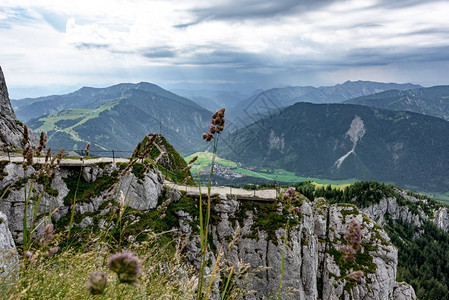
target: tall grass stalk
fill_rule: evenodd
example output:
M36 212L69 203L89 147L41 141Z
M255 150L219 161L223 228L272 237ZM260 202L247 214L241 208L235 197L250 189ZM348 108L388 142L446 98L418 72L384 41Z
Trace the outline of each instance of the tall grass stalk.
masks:
M284 268L285 261L285 257L287 241L288 231L289 224L289 220L288 218L287 223L285 229L284 236L283 247L281 263L280 276L279 286L278 290L277 299L279 300L281 295L282 284Z
M218 148L219 135L224 128L225 119L224 118L225 110L223 107L220 111L216 111L212 118L212 124L209 129L208 132L203 134L203 138L208 142L213 140L213 145L212 158L208 181L208 185L206 213L205 219L203 215L202 199L200 178L198 173L199 199L199 212L200 226L201 248L200 271L198 285L197 295L196 299L203 299L203 289L205 274L206 258L208 246L208 235L210 219L211 201L211 193L213 174L216 157L217 148ZM212 276L211 281L214 280Z
M75 191L73 200L71 214L68 231L67 236L67 238L70 238L70 235L73 222L74 218L77 193L80 181L81 175L83 170L83 166L82 168L81 166L79 174Z
M202 299L203 295L203 289L205 274L206 258L208 247L208 235L210 219L211 201L211 191L213 175L214 165L215 165L216 153L218 145L218 133L213 140L213 150L212 155L211 166L209 174L208 183L207 190L208 188L207 196L206 215L204 219L203 212L202 202L201 183L198 178L199 194L199 215L200 227L201 249L200 271L198 285L197 299ZM199 179L199 173L198 176Z
M23 250L27 250L26 247L28 244L28 240L27 217L27 210L30 199L31 193L32 191L33 181L31 181L29 190L27 196L26 182L25 185L24 189L25 197L24 213L23 220L23 240L22 242L25 249Z

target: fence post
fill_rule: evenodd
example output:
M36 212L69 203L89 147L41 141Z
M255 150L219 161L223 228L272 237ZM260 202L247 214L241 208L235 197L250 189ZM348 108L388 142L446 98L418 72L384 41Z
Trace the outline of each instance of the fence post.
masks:
M9 162L11 162L10 154L9 150L7 150Z
M254 185L254 198L256 195L256 185Z
M114 150L112 150L113 162L114 164L115 162L115 155Z

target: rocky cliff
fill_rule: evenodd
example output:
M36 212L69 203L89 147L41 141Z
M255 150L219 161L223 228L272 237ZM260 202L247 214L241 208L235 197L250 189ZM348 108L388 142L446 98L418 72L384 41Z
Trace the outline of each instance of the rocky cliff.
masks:
M6 83L2 69L0 68L0 149L6 149L13 150L18 148L22 148L21 142L23 135L23 125L17 121L13 110L11 106L7 88ZM33 146L36 141L34 135L30 133Z
M396 282L397 262L397 250L391 243L386 233L365 214L352 205L340 204L329 205L323 198L312 203L304 198L300 201L299 212L295 215L289 214L280 202L267 203L243 202L221 196L219 201L213 206L218 220L212 227L213 248L224 249L222 256L239 265L247 265L253 270L261 270L255 273L248 288L256 293L245 295L250 299L259 299L273 297L277 292L280 280L286 218L290 220L286 242L285 265L283 274L282 299L415 299L413 288L407 284ZM356 261L352 264L344 261L338 249L345 244L344 236L347 225L354 218L362 224L362 249L357 254ZM182 211L177 213L180 218L181 230L184 234L190 234L195 231L189 224L193 217ZM361 282L357 284L347 278L351 268L363 271L364 276ZM191 261L195 261L199 254L195 243L188 244ZM208 256L214 265L217 254ZM235 239L235 232L239 232L240 238ZM228 247L231 242L234 247Z
M12 237L11 233L8 227L8 220L6 215L0 211L0 281L2 281L0 284L0 294L2 294L4 288L3 284L15 277L14 273L15 273L18 267L18 263L19 261L17 252L14 241Z
M303 197L292 205L275 199L267 202L244 201L223 195L214 197L212 210L211 249L208 260L212 268L220 248L224 249L222 255L228 262L237 263L242 273L245 268L250 271L246 279L238 279L235 286L254 293L245 295L250 299L274 296L279 284L283 249L285 240L285 268L283 274L282 299L414 299L414 291L408 284L396 282L398 255L397 251L382 228L351 204L328 204L323 198L312 202ZM59 228L67 227L70 209L75 189L77 193L76 212L74 223L76 227L98 226L103 229L120 197L112 191L125 191L125 198L130 200L128 216L135 226L152 218L152 223L142 223L163 226L167 229L176 229L176 235L190 235L190 240L187 244L187 259L195 266L198 262L197 200L191 199L173 190L163 188L163 178L160 172L151 169L146 172L139 164L127 175L119 175L125 166L99 164L86 167L66 167L53 174L48 181L36 180L27 213L28 224L32 224L34 205L40 202L35 223L52 221ZM0 210L6 214L10 221L9 227L16 241L21 243L24 206L24 192L31 187L23 178L37 178L39 166L30 167L24 172L22 165L10 163L3 165L0 189L11 186L5 197L0 203ZM348 222L357 219L362 225L362 246L352 264L345 263L339 250L340 246L346 244L344 235ZM364 275L360 283L348 280L350 269L362 271ZM155 209L165 205L164 212ZM58 209L48 218L54 208ZM287 239L283 238L287 228ZM221 275L227 276L224 270Z

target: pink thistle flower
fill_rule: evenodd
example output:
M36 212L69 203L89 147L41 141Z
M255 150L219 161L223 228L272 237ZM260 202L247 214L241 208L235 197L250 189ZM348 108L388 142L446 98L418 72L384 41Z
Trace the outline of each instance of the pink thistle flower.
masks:
M107 284L107 277L105 273L103 272L95 272L91 274L90 278L86 283L86 287L89 293L93 294L91 295L96 295L103 294Z
M117 253L109 258L107 265L110 270L116 273L121 283L127 283L131 284L136 282L138 277L142 271L141 268L142 263L138 258L135 253Z

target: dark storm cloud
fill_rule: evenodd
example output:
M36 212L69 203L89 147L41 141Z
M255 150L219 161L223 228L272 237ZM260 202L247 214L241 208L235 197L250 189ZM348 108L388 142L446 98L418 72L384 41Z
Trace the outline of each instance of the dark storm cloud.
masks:
M379 0L377 4L372 7L378 7L396 9L401 9L409 7L417 6L418 5L429 4L433 2L443 2L440 0L393 0L395 1L389 0Z
M449 60L449 46L440 46L442 47L416 48L403 49L400 51L390 48L380 48L358 49L352 50L346 57L346 59L335 63L341 66L375 66L388 65L393 63L416 62L424 62L447 61Z
M198 53L179 60L180 64L207 65L233 65L233 67L255 67L263 65L263 57L265 56L243 52L220 50L216 50L209 53Z
M207 20L234 20L257 19L269 18L277 16L296 14L312 10L318 9L322 7L341 0L279 0L275 1L271 0L233 0L226 3L208 7L206 8L193 9L191 12L196 16L196 20L190 23L177 25L178 28L185 27L197 24Z
M150 59L165 58L175 58L174 66L183 66L187 65L200 67L209 67L216 72L228 72L232 73L236 72L261 73L294 70L312 71L327 70L345 67L357 67L384 66L397 63L422 62L449 61L449 46L442 46L440 47L416 48L398 49L391 47L363 48L354 48L339 56L325 56L313 57L293 54L280 56L274 56L261 53L251 53L239 51L233 49L229 50L214 50L207 53L190 51L181 51L177 52L166 48L155 48L150 51L145 51L142 55Z

